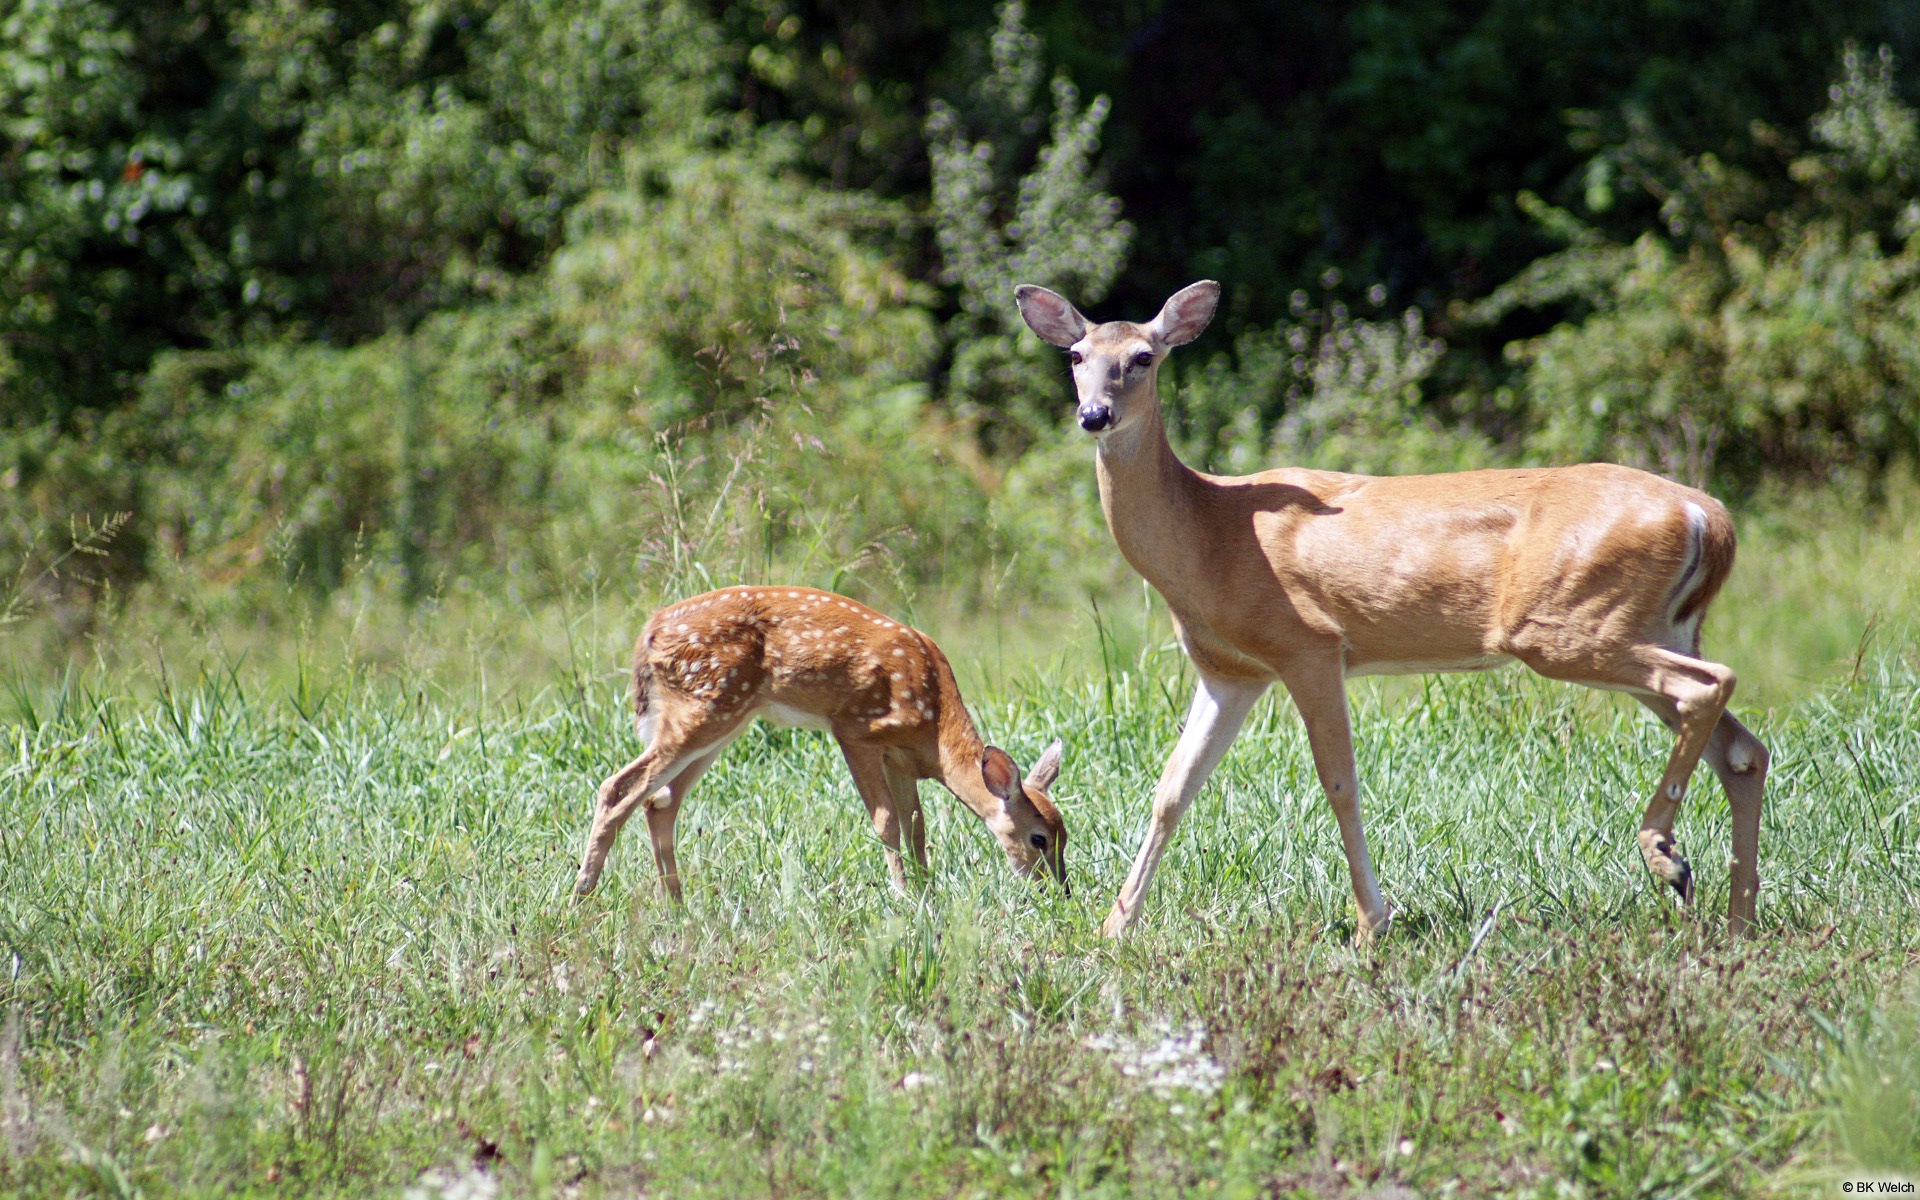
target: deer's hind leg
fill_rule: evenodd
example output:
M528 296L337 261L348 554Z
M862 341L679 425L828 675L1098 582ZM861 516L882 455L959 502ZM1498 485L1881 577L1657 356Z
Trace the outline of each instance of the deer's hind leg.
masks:
M1705 756L1727 792L1731 814L1731 850L1728 930L1735 935L1745 932L1755 920L1760 883L1757 863L1764 783L1770 762L1769 752L1761 741L1731 714L1723 713L1708 744Z
M1517 655L1530 667L1546 677L1630 692L1676 733L1676 742L1658 785L1643 814L1637 841L1650 871L1673 887L1685 903L1693 897L1692 871L1674 839L1674 822L1694 771L1715 732L1735 686L1735 673L1725 666L1656 645L1638 643L1597 662L1587 658L1567 662L1535 652Z
M1770 757L1765 745L1730 713L1722 712L1712 730L1702 756L1718 777L1728 798L1731 818L1730 890L1728 912L1729 932L1742 934L1755 920L1759 882L1757 861L1763 790ZM1677 734L1680 729L1677 708L1662 697L1642 697L1641 701Z
M655 732L654 740L640 756L607 778L599 787L587 844L573 890L583 896L595 888L614 840L635 809L668 788L660 803L677 806L678 801L669 788L696 760L710 760L743 728L745 713L723 723L705 721L690 729L677 722L663 720Z
M724 745L709 750L686 764L663 790L655 793L646 810L649 833L656 865L664 889L671 900L677 904L682 902L682 892L675 854L675 827L682 802L695 783L713 763L724 749Z
M1731 843L1728 918L1729 931L1736 935L1746 931L1755 919L1760 884L1757 859L1765 780L1771 757L1765 745L1731 713L1722 713L1713 729L1702 757L1719 779L1728 798L1731 820ZM1671 729L1677 725L1670 706L1646 699L1648 705Z

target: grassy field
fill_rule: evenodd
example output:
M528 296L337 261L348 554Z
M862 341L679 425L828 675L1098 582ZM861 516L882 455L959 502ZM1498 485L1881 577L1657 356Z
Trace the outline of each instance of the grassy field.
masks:
M34 602L31 581L0 579L0 676L38 695L75 668L114 680L115 691L149 699L171 685L171 677L236 671L275 690L293 690L315 674L397 678L457 706L491 707L502 696L528 695L578 673L620 686L638 628L656 606L727 583L791 583L848 591L928 631L954 654L964 688L985 678L992 690L1011 677L1072 678L1102 657L1102 636L1122 642L1129 658L1169 637L1164 611L1125 566L1102 528L1094 549L1126 583L1066 611L1029 603L1025 584L1052 564L1039 557L1005 563L996 602L961 612L936 590L902 596L890 550L856 564L811 557L799 565L769 564L761 553L767 530L749 525L715 531L696 522L670 540L674 551L577 563L565 578L444 578L426 603L407 608L393 563L356 557L346 586L322 598L260 577L228 587L164 558L136 596L112 595L92 614ZM1920 638L1920 480L1902 473L1877 507L1838 491L1798 493L1736 516L1740 541L1737 565L1707 624L1707 650L1739 673L1737 705L1747 710L1790 704L1852 676L1865 650Z
M1763 839L1761 936L1724 942L1726 803L1703 771L1679 826L1701 884L1698 909L1684 912L1641 869L1632 830L1669 744L1663 730L1617 700L1510 674L1353 689L1371 839L1398 923L1384 941L1358 949L1338 841L1291 709L1268 700L1181 829L1137 938L1110 945L1095 930L1130 857L1188 692L1178 655L1125 634L1042 671L964 660L984 730L1026 761L1056 733L1070 746L1058 796L1070 821L1071 898L1017 882L967 813L927 784L935 880L917 900L895 895L837 753L823 736L758 727L708 774L680 825L687 909L662 903L639 828L626 831L599 894L575 907L566 897L596 780L636 750L618 682L587 669L508 700L402 685L400 675L298 672L282 687L234 670L137 690L16 682L0 774L0 1192L30 1195L618 1196L891 1195L1828 1195L1868 1171L1920 1170L1920 808L1920 653L1891 636L1820 693L1747 715L1776 754Z

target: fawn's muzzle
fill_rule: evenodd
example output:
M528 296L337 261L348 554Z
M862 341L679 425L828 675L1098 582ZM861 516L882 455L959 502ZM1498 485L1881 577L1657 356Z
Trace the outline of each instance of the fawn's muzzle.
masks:
M1108 405L1081 406L1078 411L1078 419L1083 429L1089 432L1097 432L1107 429L1112 423L1112 410Z

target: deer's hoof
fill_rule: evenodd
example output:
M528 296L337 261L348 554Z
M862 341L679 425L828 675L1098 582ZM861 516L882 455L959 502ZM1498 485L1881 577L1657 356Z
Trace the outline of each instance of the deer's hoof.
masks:
M1385 913L1376 918L1371 919L1362 914L1356 924L1352 943L1357 947L1366 947L1384 940L1392 929L1391 913Z
M1650 829L1641 831L1640 839L1644 857L1651 872L1669 884L1678 894L1683 903L1690 904L1693 898L1693 884L1691 867L1679 850L1671 834L1665 831Z
M1685 859L1676 854L1671 858L1672 872L1666 876L1668 882L1678 894L1682 903L1690 906L1694 898L1693 878L1690 865Z

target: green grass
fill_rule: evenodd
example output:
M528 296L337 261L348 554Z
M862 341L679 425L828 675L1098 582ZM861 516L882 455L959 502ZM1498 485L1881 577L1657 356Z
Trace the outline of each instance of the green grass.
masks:
M1920 916L1920 682L1911 645L1885 643L1849 682L1749 718L1776 755L1764 830L1760 936L1723 941L1727 808L1703 771L1679 826L1700 883L1699 908L1682 912L1640 866L1632 833L1669 741L1631 705L1514 674L1353 689L1370 838L1398 924L1380 944L1356 949L1344 866L1297 720L1284 703L1264 702L1167 855L1138 936L1117 946L1097 938L1187 697L1178 657L1124 632L1101 656L1031 671L964 662L985 732L1027 760L1055 733L1070 747L1059 791L1070 824L1071 898L1021 884L964 810L927 785L935 879L920 899L896 897L836 750L822 736L757 727L696 790L680 829L687 909L661 902L640 827L626 830L599 893L576 907L566 897L597 779L636 751L618 684L594 677L483 705L380 673L260 685L243 670L170 683L156 699L76 675L62 689L15 685L17 716L0 733L0 1192L34 1195L980 1195L1827 1195L1858 1170L1920 1170L1919 1078L1912 990Z
M1071 673L1103 653L1099 625L1135 658L1140 647L1168 641L1165 613L1100 532L1096 551L1124 584L1067 610L1029 603L1029 583L1055 565L1037 554L1005 563L994 601L969 610L937 590L908 596L884 553L860 567L817 557L790 576L758 554L761 531L674 527L665 551L637 560L615 553L568 564L564 577L448 576L427 602L408 609L394 565L367 557L355 559L347 585L322 598L263 573L226 586L168 559L134 594L111 594L96 610L65 609L0 580L0 673L28 679L36 692L75 667L115 680L127 695L150 696L169 686L168 674L241 667L249 679L292 691L316 669L402 679L463 706L531 692L582 671L615 684L628 664L632 639L653 608L711 587L734 582L797 583L851 592L935 634L959 658L965 687L969 668L997 678ZM1878 507L1869 507L1839 489L1790 494L1737 517L1741 544L1733 576L1706 621L1705 652L1739 673L1738 707L1788 705L1855 675L1864 654L1884 645L1911 657L1920 632L1911 615L1920 609L1920 479L1898 474Z

